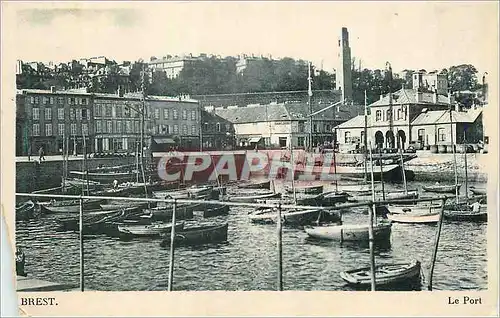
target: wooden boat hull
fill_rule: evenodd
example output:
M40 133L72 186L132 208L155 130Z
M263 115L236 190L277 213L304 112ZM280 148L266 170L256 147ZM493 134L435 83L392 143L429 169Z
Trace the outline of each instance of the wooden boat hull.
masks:
M484 222L488 220L487 205L481 205L479 211L473 211L470 205L466 205L458 209L450 210L444 210L444 217L446 220L457 221Z
M418 214L420 213L400 213L396 214L388 213L387 218L393 222L400 223L423 224L433 224L439 222L440 214L438 213Z
M109 223L121 221L127 218L135 217L137 215L141 212L136 208L132 207L132 208L118 210L95 212L89 212L93 214L84 214L83 230L84 234L106 234L107 224ZM55 221L57 221L58 225L57 231L79 231L79 217L72 217L70 218L59 219Z
M487 193L487 189L483 188L479 188L471 187L468 189L475 195L486 195Z
M456 190L455 189L458 188L457 190L459 190L461 186L461 184L457 185L445 186L438 185L428 186L422 186L423 191L438 193L455 193Z
M268 181L256 182L251 182L238 185L239 188L248 189L270 189L270 180L266 180Z
M269 193L267 194L258 195L250 196L230 197L229 196L229 201L233 202L250 203L254 203L258 201L256 200L270 199L275 198L279 198L281 197L281 193Z
M418 191L408 191L407 193L401 192L392 192L388 193L385 195L387 200L400 200L417 199L419 196Z
M347 241L362 242L368 242L369 237L368 234L368 225L328 225L330 226L310 227L306 227L305 230L308 235L313 238L328 240L333 240L343 242ZM384 223L382 224L374 225L373 230L374 240L381 241L390 240L392 223Z
M152 215L152 219L155 221L167 221L172 219L173 211L173 207L174 206L170 205L165 207L160 207L149 209L144 209L144 214L148 214ZM200 208L201 204L197 203L195 204L178 204L176 208L176 219L182 220L183 219L192 219L194 216L193 212Z
M29 200L20 205L15 207L16 215L16 221L28 220L33 218L35 213L35 205L33 201Z
M121 236L130 237L154 237L158 238L165 234L170 233L172 228L172 224L171 223L167 224L118 224L118 230ZM175 225L175 231L182 231L184 228L184 222L180 222Z
M106 210L112 210L129 208L130 207L134 207L138 209L145 209L149 207L155 207L157 206L157 202L149 202L149 206L147 202L141 202L127 201L123 201L113 200L106 204L102 204L100 205L101 209Z
M202 226L183 229L185 230L180 231L175 234L174 243L176 245L197 245L213 243L218 243L227 241L228 223L225 223L220 225ZM160 245L161 247L165 247L170 245L170 235L165 235Z
M327 222L336 222L340 221L340 215L337 214L330 211L325 211L312 209L310 210L299 210L287 211L282 214L283 225L295 226L299 226L312 224L318 222L326 221ZM269 209L267 210L259 211L250 215L250 219L252 223L265 224L277 223L277 211L273 211L276 209Z
M40 204L41 210L45 214L68 213L80 213L80 205L78 200L69 200L67 201L61 201L49 204ZM88 200L84 200L82 204L83 209L93 209L98 208L101 203L105 201L104 199L90 199Z
M319 185L317 186L313 186L295 187L295 191L296 193L311 194L321 194L323 191L323 185ZM294 191L294 189L290 186L286 186L284 190L288 193L293 193Z
M380 286L397 284L405 282L418 280L420 278L421 266L420 261L413 261L409 263L381 265L375 267L375 276L376 286ZM347 284L358 287L367 287L371 286L371 282L370 267L340 272L341 277Z
M230 207L226 205L212 205L210 206L205 206L205 208L203 211L203 217L205 218L223 215L227 215L229 213Z
M136 181L137 176L137 172L108 172L110 173L102 172L89 172L87 176L89 180L100 182L106 184L111 184L115 180L121 183L126 182L132 182ZM70 175L80 178L84 178L85 174L80 171L69 171ZM145 176L148 178L148 175Z

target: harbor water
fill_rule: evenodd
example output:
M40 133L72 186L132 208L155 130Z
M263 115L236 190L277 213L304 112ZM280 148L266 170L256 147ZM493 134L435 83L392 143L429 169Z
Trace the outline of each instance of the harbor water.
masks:
M276 290L278 270L277 233L276 225L253 225L247 217L252 208L231 207L229 215L203 219L200 215L186 222L186 227L191 224L229 222L227 243L175 248L174 290ZM169 249L160 247L160 240L150 239L123 240L102 235L84 237L85 259L85 287L92 290L110 291L167 290L169 258ZM311 240L302 229L283 227L283 290L350 290L339 276L340 271L369 266L369 252L368 245L341 244L337 242ZM487 290L487 248L486 231L487 223L453 222L444 220L433 278L433 290ZM34 220L17 222L16 238L26 255L26 272L32 277L57 282L79 284L79 234L71 232L56 232L55 216L43 216ZM407 262L413 259L421 260L424 280L427 280L437 225L393 224L390 244L378 247L375 251L376 264ZM343 213L343 223L368 223L367 208L356 208ZM409 182L409 189L422 188L423 182ZM486 187L486 184L469 184L478 187ZM395 186L387 185L387 192Z

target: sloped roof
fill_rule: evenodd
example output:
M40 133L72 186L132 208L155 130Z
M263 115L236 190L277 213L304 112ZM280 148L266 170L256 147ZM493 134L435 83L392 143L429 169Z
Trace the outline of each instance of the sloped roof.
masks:
M438 111L430 111L420 114L412 121L411 125L439 124L444 124L450 122L449 111L443 110ZM471 110L467 112L462 112L452 111L452 121L459 123L474 123L481 114L483 110L479 109Z
M362 128L365 126L365 122L364 115L359 115L355 117L333 128L341 129L352 128ZM371 127L371 116L367 116L367 127Z
M307 103L298 103L271 104L263 105L250 105L243 107L214 108L216 114L234 123L248 123L272 121L305 120L309 118L310 111ZM328 120L345 121L356 115L358 111L357 107L349 105L350 106L341 106L338 111L335 106L320 113L314 116L314 120ZM316 112L329 106L332 104L313 104L312 111Z
M400 89L392 94L392 105L403 104L434 104L434 93L426 92L418 92L413 89ZM384 106L390 104L390 98L389 94L385 94L382 98L375 102L369 105L370 107L375 106ZM438 94L437 104L449 104L449 99L447 96ZM419 101L417 102L416 94L419 94Z

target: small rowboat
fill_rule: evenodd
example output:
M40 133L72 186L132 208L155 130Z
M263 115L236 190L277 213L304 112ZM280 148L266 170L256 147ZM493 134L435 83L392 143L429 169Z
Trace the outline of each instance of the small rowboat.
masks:
M203 212L203 216L204 218L218 216L222 215L226 215L228 214L230 209L229 206L225 205L208 205L210 206L206 206L204 211Z
M329 240L334 240L342 242L347 241L354 241L359 242L364 241L368 242L369 237L368 234L369 229L368 225L362 224L344 224L340 225L332 225L313 227L305 227L305 230L308 235L313 238ZM379 241L390 240L391 230L392 224L388 222L384 222L373 226L373 230L374 240Z
M487 193L487 189L485 188L480 188L472 187L472 186L468 189L475 195L486 195Z
M35 205L33 201L29 200L17 206L16 207L16 221L27 220L33 218L34 216Z
M470 205L466 205L465 208L456 209L452 210L444 210L444 218L448 220L457 221L463 221L480 222L487 221L487 205L481 205L479 211L474 211Z
M235 202L250 203L254 203L258 201L256 200L268 199L275 198L279 198L281 197L281 193L275 193L269 192L271 193L266 193L253 195L249 196L229 196L228 201Z
M169 220L172 218L173 210L173 205L171 204L166 205L168 206L156 207L148 209L144 209L144 214L151 215L153 220ZM193 216L193 212L201 207L201 203L178 203L176 207L176 219L192 219L194 215Z
M320 205L325 206L332 206L336 204L337 203L344 203L348 201L349 195L348 193L344 192L331 191L331 192L324 193L320 194L320 199L319 201Z
M410 212L406 213L391 213L387 214L387 218L392 221L398 223L409 223L430 224L439 222L440 214L439 212L429 213L421 213Z
M260 181L244 183L243 183L237 186L240 188L249 189L270 189L270 180L265 180L267 181Z
M461 184L456 184L458 185L438 185L422 186L422 188L423 190L428 192L443 193L455 193L456 189L459 190L461 186Z
M414 190L416 191L408 191L407 193L403 192L390 192L386 194L385 195L386 199L389 200L398 200L417 199L419 196L418 191Z
M163 234L170 233L172 228L172 223L165 224L161 223L157 224L122 224L118 225L118 229L121 235L129 237L159 237ZM182 231L184 227L184 222L180 222L175 225L175 231Z
M186 228L181 231L175 233L174 242L177 245L198 245L203 244L224 242L227 241L228 223L222 223L224 224L212 225L207 225L189 228ZM170 234L162 235L163 240L160 244L161 247L169 246L170 242Z
M420 279L421 263L415 260L409 263L392 264L380 265L375 267L375 278L376 286L393 285L391 284L401 283L418 280ZM356 269L345 271L340 273L341 278L350 285L361 287L369 287L371 284L371 276L370 267Z
M297 226L311 224L316 222L325 221L335 222L340 221L340 216L334 213L320 210L321 209L310 209L304 210L296 209L282 213L283 224L287 225L292 225ZM277 219L277 213L276 209L264 209L251 214L249 215L251 222L263 224L276 223Z
M46 214L65 213L79 213L80 209L80 205L79 200L65 200L61 201L54 201L47 204L40 204L41 210L43 212ZM83 209L90 209L99 208L100 203L104 202L104 199L84 199L82 203Z
M323 191L323 185L309 186L295 186L294 188L290 186L287 185L285 188L285 191L289 193L293 193L295 188L295 190L296 193L310 194L321 194Z

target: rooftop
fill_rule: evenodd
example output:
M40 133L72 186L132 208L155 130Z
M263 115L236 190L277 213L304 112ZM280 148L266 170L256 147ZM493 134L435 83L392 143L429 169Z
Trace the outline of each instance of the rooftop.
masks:
M412 121L412 125L438 124L442 124L449 123L450 121L449 111L443 110L439 110L437 111L429 111L420 114ZM481 114L483 109L474 109L465 112L463 111L458 112L456 111L452 111L452 122L463 123L474 123Z
M439 94L438 95L437 103L434 103L434 97L435 93L427 92L418 92L414 89L400 89L392 94L392 105L405 104L449 104L449 97ZM375 106L385 106L390 104L390 98L389 94L384 94L382 98L375 102L369 105L370 107ZM417 93L418 95L418 102L417 99Z

